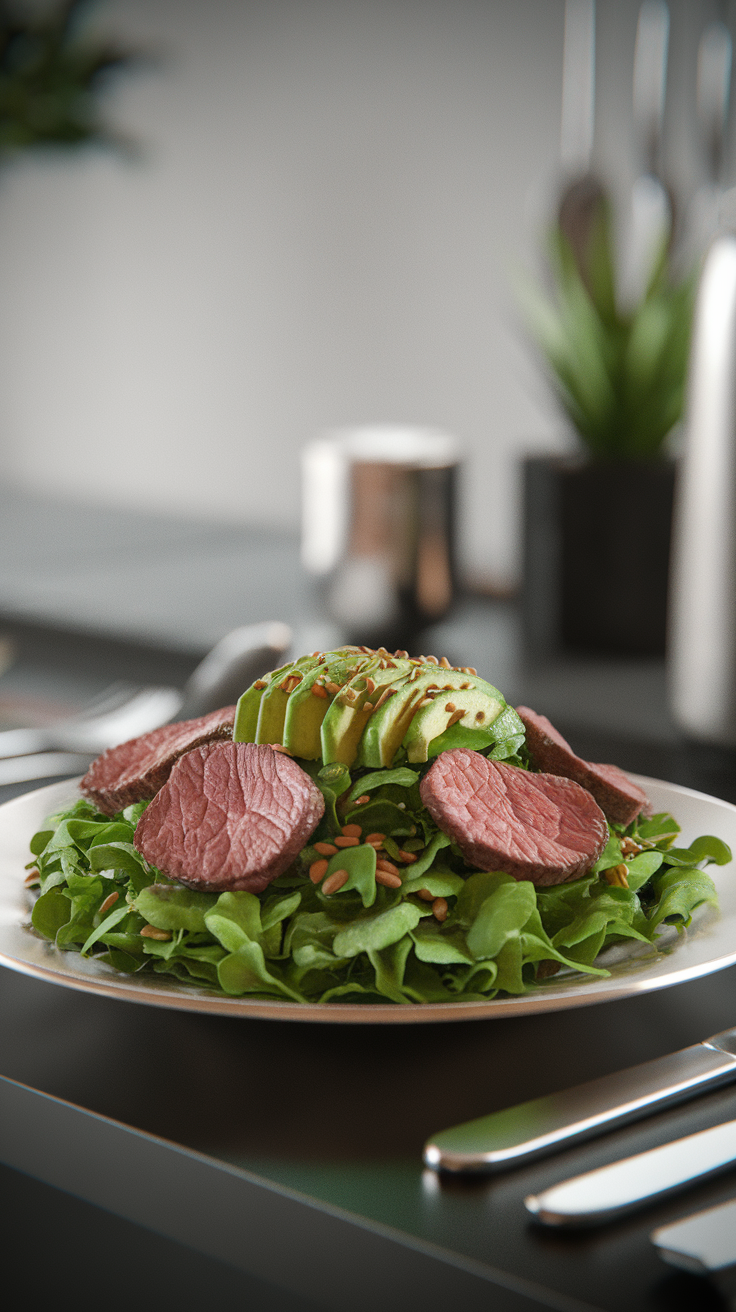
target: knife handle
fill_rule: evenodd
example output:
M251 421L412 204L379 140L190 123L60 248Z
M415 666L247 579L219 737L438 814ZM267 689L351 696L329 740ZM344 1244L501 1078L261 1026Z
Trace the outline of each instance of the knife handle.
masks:
M453 1172L492 1172L510 1168L590 1137L736 1079L736 1052L731 1031L689 1048L607 1076L464 1123L434 1135L424 1147L424 1163L435 1170Z

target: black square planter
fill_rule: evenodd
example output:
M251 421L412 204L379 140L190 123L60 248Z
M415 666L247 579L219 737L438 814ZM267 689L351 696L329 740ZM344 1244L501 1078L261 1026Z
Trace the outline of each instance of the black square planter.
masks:
M663 656L665 649L668 577L672 512L676 467L673 461L642 463L595 463L570 458L536 457L524 461L524 571L523 614L526 645L530 655L548 655L565 650L624 656Z

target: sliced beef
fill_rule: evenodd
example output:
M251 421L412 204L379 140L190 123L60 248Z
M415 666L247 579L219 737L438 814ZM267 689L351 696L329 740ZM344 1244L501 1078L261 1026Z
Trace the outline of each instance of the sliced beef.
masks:
M441 830L455 839L466 861L480 870L505 872L520 880L530 880L539 886L557 884L584 874L601 854L607 842L608 830L604 815L590 794L572 780L549 774L537 774L487 758L472 750L458 749L441 753L420 784L421 799Z
M236 706L230 706L195 719L167 725L106 751L92 763L80 786L83 793L90 798L103 813L111 815L132 803L154 797L166 781L176 760L186 752L199 745L232 737Z
M171 877L194 888L217 891L232 890L262 891L271 881L286 870L306 842L324 812L324 798L310 778L294 760L269 746L231 742L210 744L190 750L176 762L167 781L141 817L135 833L134 844L147 861Z
M546 717L522 706L516 709L525 726L527 747L533 763L539 770L574 780L590 792L610 821L628 825L641 813L651 816L652 808L646 793L629 779L627 775L616 766L590 763L578 757L566 741Z

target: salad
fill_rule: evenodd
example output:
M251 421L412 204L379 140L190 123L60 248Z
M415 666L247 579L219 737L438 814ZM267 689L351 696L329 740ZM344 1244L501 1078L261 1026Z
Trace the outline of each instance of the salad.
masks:
M541 716L572 762L541 769L539 739L499 692L468 667L456 669L443 660L351 647L301 658L253 683L233 709L218 713L212 735L205 720L167 727L102 755L81 784L85 794L33 836L27 883L36 893L32 927L59 950L79 952L118 972L158 974L229 995L326 1005L341 1000L402 1005L481 1000L530 992L561 969L604 978L601 953L617 942L654 943L666 924L684 932L699 905L717 905L716 889L704 866L730 861L728 845L709 835L678 847L679 825L669 814L647 814L646 798L618 770L585 764ZM172 816L185 827L178 850L187 853L219 805L231 855L242 838L254 872L230 860L228 879L155 861L149 835L171 837ZM308 835L294 821L291 850L281 837L280 861L253 854L268 806L257 778L258 808L243 792L248 769L287 788L295 778L307 797ZM215 767L237 781L235 819L207 783ZM611 797L617 788L637 813L617 821ZM453 792L472 777L470 810L461 809ZM606 781L601 811L595 799L597 773ZM476 815L474 833L465 833L466 815ZM577 782L588 768L592 793Z

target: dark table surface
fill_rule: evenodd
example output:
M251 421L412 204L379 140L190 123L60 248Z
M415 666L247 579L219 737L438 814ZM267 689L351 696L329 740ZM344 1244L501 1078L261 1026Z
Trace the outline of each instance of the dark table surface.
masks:
M664 1267L647 1238L656 1226L732 1196L735 1178L729 1173L618 1223L585 1233L561 1234L533 1226L523 1206L524 1197L568 1176L736 1115L736 1091L727 1088L540 1162L489 1180L444 1180L422 1170L421 1151L425 1139L440 1128L670 1052L736 1023L736 967L697 981L625 1001L515 1019L391 1027L238 1020L172 1011L87 995L0 969L0 1075L207 1155L371 1222L504 1272L536 1289L534 1306L598 1308L608 1312L720 1307L718 1294L708 1283ZM515 658L513 610L470 601L448 635L462 658L475 634L513 685L510 695L548 713L582 755L682 783L736 802L736 765L730 753L685 745L667 717L662 664L563 659L542 666ZM21 659L0 683L0 692L38 694L40 688L70 704L101 680L135 670L181 682L197 653L120 642L54 643L52 629L9 623ZM46 1205L28 1183L12 1185L12 1172L0 1178L3 1196L13 1200L3 1228L17 1236L24 1207L38 1218ZM141 1270L178 1266L162 1238L147 1256L138 1248ZM281 1307L275 1284L248 1286L249 1307ZM50 1228L84 1223L71 1199ZM133 1251L134 1236L120 1233L110 1238L111 1252ZM34 785L0 789L0 802ZM179 1273L193 1256L178 1254ZM310 1306L307 1301L283 1302L284 1307ZM182 1288L176 1306L190 1306ZM217 1263L208 1274L214 1290Z

